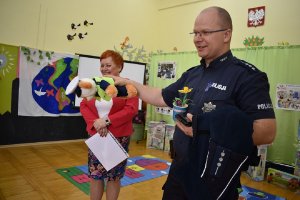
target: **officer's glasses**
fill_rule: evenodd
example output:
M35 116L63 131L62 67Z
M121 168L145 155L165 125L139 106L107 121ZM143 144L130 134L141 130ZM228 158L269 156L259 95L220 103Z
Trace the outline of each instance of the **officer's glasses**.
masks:
M209 30L197 32L198 31L196 31L189 33L195 37L205 37L209 36L213 33L226 31L230 29L220 29L218 30Z

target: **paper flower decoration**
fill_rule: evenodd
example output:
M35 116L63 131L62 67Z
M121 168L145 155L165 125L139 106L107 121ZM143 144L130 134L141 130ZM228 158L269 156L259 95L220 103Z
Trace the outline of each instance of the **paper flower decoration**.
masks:
M180 94L181 92L182 96L181 98L176 97L173 102L174 105L183 107L187 107L188 103L191 100L187 98L188 94L188 92L189 94L192 90L193 89L185 86L182 90L178 90Z
M261 38L257 36L256 37L252 36L252 37L245 38L244 42L242 43L246 46L244 47L247 47L262 46L264 42L264 37Z

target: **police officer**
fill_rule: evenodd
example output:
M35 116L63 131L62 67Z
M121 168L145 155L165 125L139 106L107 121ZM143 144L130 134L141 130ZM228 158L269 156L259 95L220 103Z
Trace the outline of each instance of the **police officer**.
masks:
M206 122L200 120L199 116L206 112L219 109L227 105L233 106L245 113L253 122L253 126L251 130L251 135L252 141L244 140L247 145L251 143L255 145L268 144L274 140L276 132L276 126L275 117L269 93L269 85L267 75L259 70L254 66L233 56L230 50L230 45L233 27L230 15L225 9L218 7L209 7L200 12L195 21L192 34L194 35L194 43L201 61L199 66L194 67L188 70L175 82L163 89L155 88L139 84L133 81L117 77L113 77L116 83L122 85L129 82L135 85L138 91L139 97L146 102L158 106L167 106L172 107L173 100L180 95L178 91L185 86L193 88L188 97L192 100L188 110L188 117L193 123L192 127L183 125L181 122L177 121L173 141L175 156L171 166L167 180L163 187L164 192L163 197L164 200L207 199L213 199L213 195L209 194L211 190L206 182L208 180L200 177L200 172L204 172L205 167L210 144L210 134L201 134L197 136L197 140L196 157L189 155L195 152L190 150L195 140L196 134L200 131L195 124ZM220 199L238 199L238 194L236 190L238 181L232 181ZM190 166L194 161L197 165ZM196 158L196 160L191 160L191 158ZM236 143L240 142L235 140Z

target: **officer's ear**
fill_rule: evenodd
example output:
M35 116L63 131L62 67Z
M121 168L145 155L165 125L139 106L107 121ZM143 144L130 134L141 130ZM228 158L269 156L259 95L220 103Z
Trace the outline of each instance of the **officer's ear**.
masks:
M227 43L231 41L232 34L232 30L230 29L228 29L224 31L224 42Z

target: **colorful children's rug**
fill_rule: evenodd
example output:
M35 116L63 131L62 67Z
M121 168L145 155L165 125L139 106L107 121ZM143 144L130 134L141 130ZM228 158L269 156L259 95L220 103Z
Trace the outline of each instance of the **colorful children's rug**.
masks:
M158 158L150 155L143 155L141 156L128 158L126 171L125 176L121 179L121 183L122 187L125 186L163 176L168 174L170 165L171 163L167 161ZM88 175L87 177L88 171L87 165L83 165L81 166L71 167L59 169L55 170L62 176L89 196L89 189L90 185ZM280 197L251 188L246 186L242 186L242 191L240 195L240 200L258 200L262 199L275 200L286 200Z
M125 186L136 183L144 181L163 176L168 174L170 165L171 163L153 156L149 155L143 155L141 156L128 158L127 163L126 172L125 170L125 175L121 180L121 186ZM90 186L88 174L88 169L87 165L82 165L84 166L80 166L58 169L56 171L70 182L76 186L85 193L89 195L89 188Z
M260 200L264 199L271 200L285 200L285 198L284 198L267 193L259 190L257 190L253 188L248 187L243 185L242 188L243 191L240 194L239 200Z

